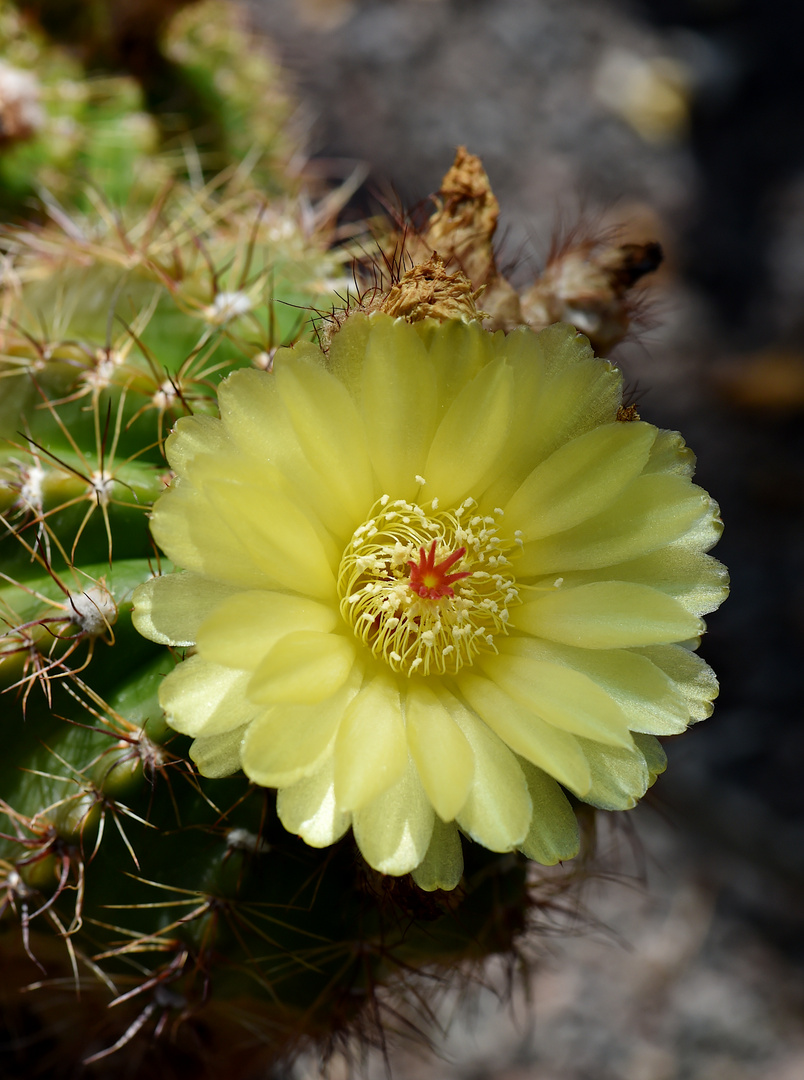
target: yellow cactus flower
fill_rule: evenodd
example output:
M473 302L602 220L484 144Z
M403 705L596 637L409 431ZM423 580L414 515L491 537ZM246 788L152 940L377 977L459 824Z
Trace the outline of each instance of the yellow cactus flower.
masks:
M154 578L135 592L135 623L151 640L196 650L163 681L160 699L172 727L194 738L191 755L204 776L222 776L241 768L255 783L278 789L277 813L286 828L314 846L331 845L350 828L367 863L387 875L411 873L423 889L453 888L462 876L460 832L495 852L518 850L547 865L575 855L579 831L566 791L600 808L633 807L665 765L658 739L708 715L718 687L712 671L694 654L706 614L726 596L726 570L706 553L720 534L716 505L690 478L695 461L679 435L622 415L622 377L569 326L488 334L475 323L406 322L375 314L351 316L333 337L328 358L310 343L277 353L272 372L239 370L220 385L220 419L202 416L180 419L165 448L176 477L153 510L153 536L181 571Z

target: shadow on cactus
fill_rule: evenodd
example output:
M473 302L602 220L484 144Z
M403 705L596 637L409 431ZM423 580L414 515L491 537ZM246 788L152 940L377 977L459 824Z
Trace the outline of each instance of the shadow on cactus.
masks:
M420 980L454 978L496 953L516 959L532 920L556 907L578 870L547 869L575 856L593 808L632 807L665 765L658 740L709 714L717 683L695 651L704 615L724 598L725 571L705 553L719 534L715 504L689 480L694 462L680 439L622 410L622 377L568 325L491 332L482 327L483 284L463 273L460 244L439 261L425 245L419 263L333 316L314 345L301 313L323 308L344 285L345 252L331 249L332 223L289 202L268 204L237 176L199 189L170 185L152 208L127 218L98 201L95 213L5 231L8 272L2 322L2 559L0 669L9 714L1 773L4 1002L9 1037L0 1051L8 1075L93 1076L146 1069L251 1075L304 1047L326 1048L350 1031L381 1040L382 1018L402 1025L392 1003L422 999Z

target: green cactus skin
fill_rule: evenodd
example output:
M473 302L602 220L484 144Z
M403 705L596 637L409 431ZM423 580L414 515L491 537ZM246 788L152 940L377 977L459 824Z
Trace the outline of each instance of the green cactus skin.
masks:
M149 201L171 171L167 160L154 157L160 138L158 124L146 113L142 91L132 77L114 74L87 77L79 62L64 48L49 43L41 32L30 26L7 0L0 0L0 55L7 66L30 86L33 124L17 132L16 127L0 146L0 209L5 215L21 213L39 191L45 188L51 199L88 204L83 190L87 182L104 191L107 200L120 204L133 195ZM3 114L10 108L6 96L1 94Z
M424 894L408 879L384 879L363 864L350 838L321 852L288 835L277 819L272 795L238 777L214 781L199 779L187 759L188 740L167 730L157 700L159 682L180 657L134 633L130 618L132 589L155 573L171 570L149 539L146 511L167 480L162 442L174 419L191 411L215 413L215 386L235 367L252 364L269 369L273 347L299 338L310 307L326 304L343 276L343 255L329 249L330 229L290 200L268 203L235 172L227 182L195 189L173 184L148 210L127 216L98 201L94 215L61 214L47 226L7 229L0 351L0 619L0 677L4 750L0 767L0 877L3 887L0 947L4 968L2 1007L10 1037L0 1049L3 1076L102 1076L142 1068L177 1076L190 1067L204 1075L244 1075L301 1047L326 1047L348 1029L364 1030L377 1012L376 988L512 951L535 905L523 859L467 847L465 880L453 894Z
M283 86L281 75L264 42L249 32L240 7L215 0L194 3L168 20L181 3L63 4L20 5L28 16L37 13L52 32L63 31L67 44L54 43L8 0L0 0L0 212L5 216L30 213L33 197L44 191L50 201L92 210L92 192L102 192L104 201L114 206L151 206L168 177L203 176L209 180L228 167L242 167L268 194L290 193L296 185L288 166L301 145L292 123L294 107ZM9 105L6 87L29 97L26 114L31 124L17 124L19 106ZM130 42L127 51L116 38L121 36Z

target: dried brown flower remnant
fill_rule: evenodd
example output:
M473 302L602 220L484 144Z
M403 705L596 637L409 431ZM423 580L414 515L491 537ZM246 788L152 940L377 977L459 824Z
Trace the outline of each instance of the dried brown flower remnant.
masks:
M568 322L588 337L597 354L605 356L624 336L630 324L631 308L627 296L628 291L641 277L657 268L662 258L661 246L655 242L622 245L596 240L586 240L579 243L571 243L552 255L544 272L521 298L523 319L532 328L537 330L557 322Z
M420 237L413 241L414 253L415 262L423 262L430 251L439 251L446 265L457 264L476 290L482 288L488 328L510 329L522 322L518 298L514 289L502 276L497 267L493 247L493 240L499 216L499 204L479 157L468 152L465 147L459 147L452 165L444 177L440 188L434 197L436 208Z
M472 284L464 273L460 270L454 274L447 273L444 261L435 251L428 261L415 266L404 274L392 287L379 306L379 310L395 317L402 317L411 322L427 318L433 318L438 320L459 319L465 322L484 318L485 313L478 310L476 300L483 289L472 290Z
M499 203L492 191L489 180L479 157L468 153L465 147L459 147L453 164L443 178L441 187L434 199L437 208L429 220L426 232L427 241L434 249L442 251L448 257L454 257L459 261L464 272L473 281L485 281L491 270L495 269L492 242L499 218Z
M577 233L552 251L543 274L520 295L498 269L493 244L499 217L499 204L479 157L460 147L433 200L436 208L421 230L406 232L402 241L404 257L414 264L424 264L438 251L445 268L461 270L476 291L483 289L484 328L509 330L524 324L537 331L556 322L569 322L588 337L598 355L606 355L627 334L635 307L629 291L640 278L658 267L662 257L660 245L654 242L618 244L610 237L579 237Z

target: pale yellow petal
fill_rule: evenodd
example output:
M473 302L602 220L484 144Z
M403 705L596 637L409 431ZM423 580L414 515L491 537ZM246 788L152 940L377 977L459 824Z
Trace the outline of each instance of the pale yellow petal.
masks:
M679 645L651 646L637 651L648 659L672 681L675 689L682 697L689 715L689 721L693 723L708 718L713 712L713 703L719 692L719 685L714 672L698 655Z
M717 608L727 595L729 576L725 567L714 558L695 548L686 538L643 556L611 567L569 572L562 575L562 588L569 588L599 581L629 581L659 590L674 598L691 614L701 616ZM555 576L537 582L537 587L554 585Z
M572 588L562 587L545 592L534 600L512 610L511 624L538 637L588 649L608 649L683 641L701 634L705 628L700 619L692 615L678 602L664 593L644 585L629 582L605 581L586 584Z
M499 336L489 334L478 325L452 321L439 325L426 319L413 325L413 329L425 343L437 374L438 382L437 397L441 410L448 410L456 398L495 356L493 343Z
M497 459L504 447L513 406L514 395L513 376L510 368L499 360L487 365L458 393L435 433L423 474L427 482L426 492L428 497L437 496L443 506L454 506L470 495L475 497L482 492L490 477L496 475Z
M566 786L581 794L588 789L591 781L588 765L575 736L543 720L531 710L513 699L490 679L470 672L462 672L458 684L462 696L484 721L514 752L545 771Z
M184 474L199 457L213 456L227 452L230 448L229 438L225 428L219 419L208 416L199 415L179 418L165 442L165 454L172 470L179 475Z
M409 748L425 791L439 816L445 821L452 821L466 801L474 773L474 758L466 738L432 690L422 682L413 682L404 698L407 739Z
M544 363L537 344L538 338L522 326L495 342L495 354L503 357L512 371L516 389L505 443L497 460L495 476L491 478L485 494L479 499L480 513L488 514L505 504L535 463L533 459L534 428L533 419L547 377Z
M435 430L439 407L435 369L421 341L411 326L403 321L380 320L373 325L367 344L361 382L362 394L362 411L372 463L381 490L397 498L411 500L420 488L416 477L424 473L428 451Z
M197 656L193 656L178 665L160 684L159 701L166 714L168 722L176 730L189 736L216 735L244 725L263 713L265 707L252 703L245 694L250 674L210 663Z
M254 486L241 485L225 480L213 480L204 485L204 497L217 515L218 521L236 541L237 547L230 546L228 561L232 561L239 549L245 552L249 563L258 569L258 576L252 583L258 587L263 579L281 588L319 599L332 600L336 594L334 571L337 567L338 559L314 524L302 511L293 499L277 491L255 491ZM212 526L207 527L207 537Z
M659 430L644 472L649 473L667 472L689 477L694 474L696 461L694 453L687 447L681 434L675 431Z
M567 531L525 544L522 556L517 562L517 572L519 577L607 566L639 557L678 539L700 520L711 514L711 501L706 493L683 477L670 474L638 476L607 509Z
M501 643L499 654L484 655L479 661L485 673L506 693L547 722L569 733L595 739L608 744L628 747L632 745L627 719L622 710L607 693L585 674L544 658L537 644L523 639L509 639Z
M251 700L264 704L283 703L301 705L311 705L330 697L344 685L353 669L356 651L356 641L337 634L312 631L297 631L280 638L257 667L248 685L247 692Z
M379 872L397 876L408 873L420 864L426 855L433 830L434 814L432 806L421 784L415 765L409 760L407 769L399 780L370 803L354 813L353 830L357 845L366 861Z
M202 776L212 779L218 779L231 775L240 769L240 750L242 738L248 726L243 726L218 734L196 738L190 748L189 754Z
M556 324L534 335L526 330L515 331L507 337L506 352L516 373L518 407L520 403L520 364L524 363L542 373L537 396L530 401L531 381L525 379L525 397L528 401L529 412L525 429L517 440L517 456L506 461L506 467L491 484L483 503L487 510L504 505L537 465L565 443L603 424L614 421L621 401L621 376L608 362L595 359L587 340L567 324ZM517 335L522 335L522 343L517 342Z
M268 787L288 787L316 771L325 755L331 756L333 741L347 706L357 689L354 680L329 698L314 705L276 705L250 725L243 741L241 757L243 769L253 782Z
M469 797L457 817L457 823L471 838L493 851L512 851L523 842L529 830L532 806L523 773L514 754L472 711L462 706L450 695L443 694L441 698L465 736L475 756L475 774Z
M368 315L356 311L337 328L330 340L327 361L331 371L344 384L354 400L359 400L362 390L363 367L369 340L378 323L392 323L396 320L382 313L375 312Z
M308 512L313 511L320 520L337 535L347 539L354 527L349 511L343 504L336 490L332 489L305 456L288 413L279 395L276 381L272 375L244 368L221 383L218 394L220 410L231 442L247 460L282 477L286 493L292 494ZM316 349L307 343L304 350L300 342L292 351L292 355Z
M335 798L333 759L328 755L315 772L292 786L280 789L277 796L277 814L286 831L301 837L309 846L322 848L333 844L345 834L351 823L351 815L338 810Z
M649 734L637 733L634 738L636 746L645 759L649 774L649 786L653 784L659 775L665 771L668 762L666 754L661 744L657 738Z
M324 367L319 356L299 357L284 354L274 360L274 373L279 395L290 418L302 452L319 477L332 489L350 517L357 522L376 497L363 426L354 401L341 381Z
M257 590L228 597L212 614L207 616L198 630L196 639L200 653L204 658L225 666L253 671L282 636L302 630L329 632L336 626L338 619L334 606L323 605L307 597L264 590Z
M412 870L412 877L419 888L429 892L437 890L450 891L458 886L463 874L463 858L461 841L457 827L452 823L444 823L436 816L429 846L422 862Z
M631 731L642 731L654 734L668 735L682 732L688 724L688 709L685 701L674 682L656 665L650 662L641 650L588 650L546 642L534 643L528 645L534 655L571 668L589 678L619 706Z
M153 507L151 518L151 532L156 542L174 563L184 569L242 589L254 588L270 581L229 527L228 523L210 503L206 497L188 482L174 483L173 487L162 494Z
M595 358L587 339L568 324L556 324L537 333L537 343L543 354L547 377L534 418L534 437L541 449L540 456L545 457L564 443L600 425L614 420L621 401L621 374L606 361Z
M695 522L678 540L678 544L698 552L707 552L720 540L723 530L723 523L720 516L720 509L718 503L710 497L708 513Z
M602 511L641 473L656 435L656 429L645 423L614 423L595 428L564 445L534 469L505 506L505 521L508 528L521 530L526 542L566 530Z
M599 744L584 740L582 746L589 762L592 775L592 785L589 792L583 796L583 800L601 809L610 810L623 810L632 808L645 793L656 776L655 768L649 769L644 754L637 745L630 751L619 748L606 747Z
M577 819L565 795L557 783L543 771L527 761L519 761L524 774L533 806L533 812L529 832L519 849L529 858L543 865L554 865L558 862L574 858L579 849L580 837Z
M232 596L233 586L196 574L184 571L157 576L138 587L133 594L132 622L140 634L161 644L183 647L195 644L199 627L221 604Z
M339 730L335 746L335 781L338 806L343 810L355 811L365 806L398 781L407 768L408 754L399 691L395 680L382 672L362 688L349 704Z

